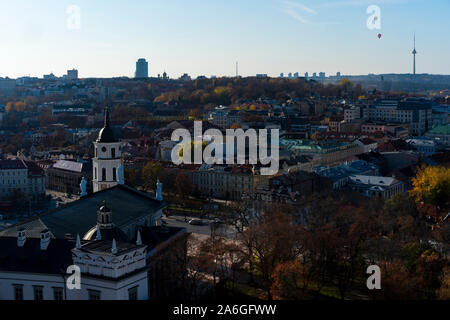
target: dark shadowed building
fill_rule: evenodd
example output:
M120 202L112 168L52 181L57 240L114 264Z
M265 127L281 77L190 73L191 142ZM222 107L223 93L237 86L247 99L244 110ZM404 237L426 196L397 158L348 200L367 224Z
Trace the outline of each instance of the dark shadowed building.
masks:
M80 195L80 183L83 177L87 180L87 192L92 194L92 162L79 162L64 160L60 160L48 169L48 189L51 190L76 195Z

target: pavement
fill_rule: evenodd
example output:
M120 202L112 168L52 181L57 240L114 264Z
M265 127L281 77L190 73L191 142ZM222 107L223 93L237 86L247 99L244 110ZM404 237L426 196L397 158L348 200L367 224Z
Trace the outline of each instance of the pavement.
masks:
M198 217L191 217L187 216L185 221L185 216L175 215L169 215L169 217L163 217L163 221L165 222L167 226L179 227L186 228L188 232L195 234L195 235L210 236L212 231L212 227L211 225L214 219L202 219L204 225L190 225L188 222L193 219L198 220ZM220 224L216 231L217 232L225 237L231 239L235 237L235 233L232 227L222 224Z

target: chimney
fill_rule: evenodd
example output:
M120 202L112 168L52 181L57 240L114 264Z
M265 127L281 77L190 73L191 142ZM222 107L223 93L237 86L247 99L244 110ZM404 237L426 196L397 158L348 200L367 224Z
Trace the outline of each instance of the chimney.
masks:
M18 235L17 242L17 246L19 247L23 247L26 241L26 232L24 228L20 228L17 233Z
M48 247L50 243L50 232L47 228L40 233L40 249L43 251L47 250Z

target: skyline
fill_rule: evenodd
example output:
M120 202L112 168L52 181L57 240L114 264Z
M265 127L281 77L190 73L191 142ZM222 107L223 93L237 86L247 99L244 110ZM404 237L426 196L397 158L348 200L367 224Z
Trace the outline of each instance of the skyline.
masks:
M0 31L5 50L0 53L0 77L42 76L52 72L59 77L71 68L79 69L81 78L133 76L138 58L145 58L149 63L149 76L154 77L166 71L173 79L187 73L194 77L201 75L234 76L238 60L240 76L252 76L261 72L275 77L282 73L325 72L328 76L340 72L344 75L399 73L412 73L413 36L416 32L417 58L417 73L450 74L449 45L442 37L450 31L450 23L445 19L450 5L448 0L435 0L432 7L423 0L394 0L314 1L250 0L243 4L236 0L226 2L214 1L206 4L199 0L192 1L189 5L180 0L173 0L168 3L158 0L149 2L138 0L126 4L112 3L102 0L91 3L85 0L73 1L48 0L41 4L20 0L11 5L0 0L0 17L7 27ZM365 24L369 16L365 10L373 3L381 8L381 30L369 30ZM71 30L66 26L71 14L67 10L72 4L80 8L80 29Z

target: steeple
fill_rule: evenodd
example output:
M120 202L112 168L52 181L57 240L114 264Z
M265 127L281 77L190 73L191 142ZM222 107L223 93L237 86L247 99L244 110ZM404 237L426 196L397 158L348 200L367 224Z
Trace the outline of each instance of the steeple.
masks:
M104 116L105 114L104 123L104 128L109 127L110 125L110 121L109 110L108 106L105 107Z
M104 127L100 130L97 142L102 143L112 143L117 142L115 139L113 131L110 126L110 120L109 109L106 105L104 112Z
M109 108L105 106L104 115L104 126L99 132L98 137L94 143L93 174L92 173L93 181L93 193L108 189L124 183L123 174L122 152L121 148L122 144L115 136L111 126Z

